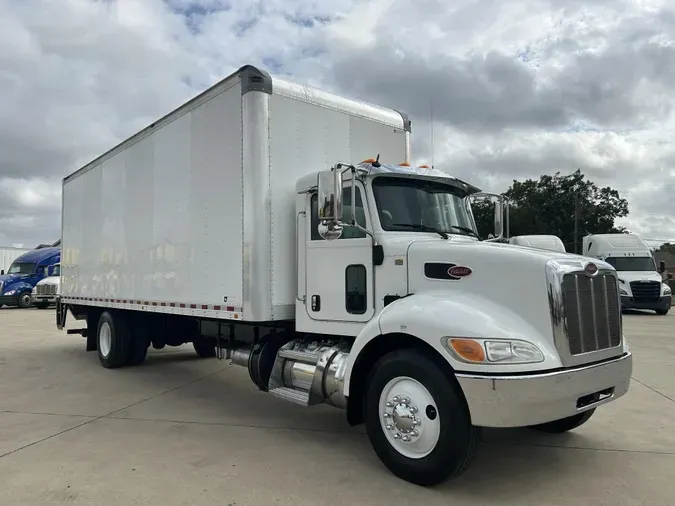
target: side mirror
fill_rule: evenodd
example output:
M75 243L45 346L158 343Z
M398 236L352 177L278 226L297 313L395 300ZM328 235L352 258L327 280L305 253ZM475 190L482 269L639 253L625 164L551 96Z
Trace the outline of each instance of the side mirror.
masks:
M503 220L504 208L503 201L500 199L495 202L494 208L493 227L493 233L495 238L500 238L503 236L504 226Z
M342 217L342 174L339 170L321 171L318 176L318 217L320 221L340 221Z
M329 171L323 171L318 174L318 204L317 208L319 223L318 231L321 237L328 240L338 239L342 233L342 227L340 223L342 216L343 209L342 202L342 172L338 170L334 169Z
M4 275L5 273L4 269L2 270L0 270L0 275Z

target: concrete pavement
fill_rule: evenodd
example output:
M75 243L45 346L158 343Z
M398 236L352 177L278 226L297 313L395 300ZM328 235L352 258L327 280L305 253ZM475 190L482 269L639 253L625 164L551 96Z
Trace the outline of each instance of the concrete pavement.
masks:
M635 356L634 380L627 396L598 411L587 425L560 437L523 430L487 430L475 463L462 478L433 489L420 488L397 479L381 465L371 449L362 427L349 428L341 411L326 406L299 408L256 390L243 367L230 366L224 361L199 359L190 346L151 351L144 366L109 371L100 367L95 353L84 352L84 339L56 331L53 310L16 310L0 308L0 502L1 506L43 504L119 505L355 505L404 504L427 505L667 505L675 498L675 377L671 364L675 358L675 315L631 314L624 316L625 330Z

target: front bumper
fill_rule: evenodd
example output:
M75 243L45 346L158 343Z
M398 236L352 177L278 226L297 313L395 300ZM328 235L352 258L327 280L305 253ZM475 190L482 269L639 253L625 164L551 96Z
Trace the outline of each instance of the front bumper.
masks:
M38 303L47 303L54 304L56 301L56 295L39 295L33 294L32 293L31 298L33 304Z
M629 352L617 358L597 364L578 367L557 371L514 376L482 375L458 373L457 377L468 404L473 425L489 427L524 427L565 418L612 401L624 395L628 390L632 372L632 354ZM599 401L590 402L587 396L601 392Z
M622 309L636 309L659 310L668 310L671 306L671 295L663 296L653 301L636 301L633 297L621 295L621 301Z
M10 306L14 307L18 306L18 296L16 295L13 295L9 296L0 296L0 306Z

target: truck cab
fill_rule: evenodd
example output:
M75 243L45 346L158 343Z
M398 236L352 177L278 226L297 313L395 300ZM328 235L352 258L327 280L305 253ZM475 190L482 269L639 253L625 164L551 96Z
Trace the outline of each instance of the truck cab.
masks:
M509 427L535 426L550 432L565 432L586 422L596 408L625 394L630 382L631 356L623 337L616 271L609 263L562 252L516 246L499 242L503 235L503 201L499 197L495 206L494 240L479 239L469 202L480 190L447 174L426 168L386 165L371 159L355 166L337 164L332 170L313 174L298 180L296 208L298 225L298 287L295 322L298 333L356 336L339 375L350 419L358 422L369 371L388 348L412 348L446 360L457 381L458 395L466 401L472 426ZM365 419L379 415L388 443L407 458L422 458L429 450L421 436L411 437L398 424L390 423L393 413L383 408L404 399L431 406L428 396L415 381L407 381L403 364L398 379L384 376L397 386L380 385L380 412L365 413ZM387 391L395 396L386 401Z
M58 263L48 267L47 277L38 282L31 292L32 304L39 309L45 309L51 304L55 304L57 296L59 292L60 282L60 263Z
M618 274L622 309L644 309L653 310L658 315L666 315L671 307L672 292L670 286L663 282L662 277L658 270L649 246L638 236L634 234L596 234L583 237L583 249L586 256L601 259L613 266Z
M32 290L43 279L47 277L49 268L60 261L60 247L46 247L29 251L15 259L5 275L0 276L0 306L9 306L23 308L29 308L32 304Z

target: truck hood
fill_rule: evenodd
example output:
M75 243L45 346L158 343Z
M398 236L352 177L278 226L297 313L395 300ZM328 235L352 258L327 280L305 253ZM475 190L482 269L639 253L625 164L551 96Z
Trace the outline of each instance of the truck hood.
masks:
M662 277L658 272L654 271L617 271L617 274L621 283L620 284L630 283L632 281L657 281L662 282Z
M1 276L0 277L0 283L1 283L5 286L6 286L20 280L24 278L27 278L28 276L24 274L6 274Z
M51 276L49 277L43 278L42 280L38 282L36 286L39 285L54 285L59 286L60 282L60 277L58 276Z
M415 240L407 249L409 293L418 293L432 291L443 291L446 297L470 304L475 310L478 318L496 318L506 310L520 320L518 327L552 342L552 331L546 274L546 266L549 261L555 259L579 261L580 269L587 260L593 262L601 268L613 269L610 265L602 261L574 254L529 248L507 244L472 241L437 240ZM452 276L448 276L446 265L437 266L435 272L431 272L430 266L424 266L430 263L454 264L456 268L451 271ZM499 327L499 321L495 321L490 324L494 328ZM512 336L524 338L528 336Z

